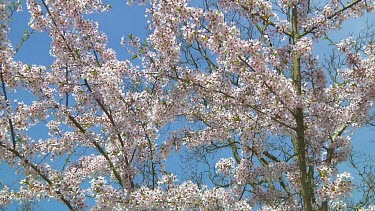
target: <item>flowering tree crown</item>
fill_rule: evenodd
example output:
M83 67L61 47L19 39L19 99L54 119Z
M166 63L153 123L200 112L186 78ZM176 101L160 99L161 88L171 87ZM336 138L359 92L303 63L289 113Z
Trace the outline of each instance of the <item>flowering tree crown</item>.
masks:
M111 8L100 0L65 1L61 0L27 0L27 9L31 15L29 25L33 30L48 33L52 41L50 52L54 59L53 63L45 66L22 63L14 60L16 51L8 39L9 21L19 5L10 1L2 0L0 4L1 41L0 50L0 160L16 170L22 177L18 187L12 188L4 185L0 193L0 205L44 199L57 199L72 211L88 208L95 210L157 209L246 210L323 210L344 208L344 200L354 189L352 176L346 172L338 172L338 164L348 161L352 142L347 133L365 124L375 97L375 45L370 41L359 50L356 40L349 38L337 43L330 39L330 34L340 29L344 21L373 11L375 4L365 0L340 1L277 0L233 0L203 1L201 8L196 1L172 0L129 1L129 3L146 3L150 35L144 42L136 37L130 36L121 42L132 51L133 59L124 61L117 60L115 51L107 47L107 35L99 30L97 23L87 18L86 14L105 12ZM179 181L175 172L167 172L166 167L172 153L181 151L189 155L189 163L205 161L208 166L206 170L198 169L206 180L193 177L185 181ZM344 61L341 66L331 68L314 53L314 47L321 40L330 40L331 47ZM26 90L36 98L31 103L25 102L16 94L16 90ZM30 133L41 124L48 126L48 136L36 137ZM213 164L205 156L221 150L227 153ZM180 124L176 127L169 126L176 122Z

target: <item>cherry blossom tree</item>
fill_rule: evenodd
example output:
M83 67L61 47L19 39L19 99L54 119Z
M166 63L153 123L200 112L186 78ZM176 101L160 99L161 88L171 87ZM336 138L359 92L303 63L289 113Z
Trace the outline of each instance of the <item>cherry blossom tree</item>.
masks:
M67 1L63 0L27 0L27 11L31 13L30 27L36 31L49 34L51 41L50 55L54 58L53 64L43 65L25 64L14 59L17 50L8 39L10 17L21 5L11 1L0 0L1 35L0 68L1 87L0 96L0 160L22 176L18 186L11 187L4 185L0 191L0 205L32 202L36 200L55 199L71 210L91 209L96 210L124 210L128 209L183 210L195 209L208 210L332 210L345 209L345 201L355 187L351 173L338 171L338 164L348 161L351 151L351 134L368 122L375 95L375 47L373 39L367 39L358 50L357 41L350 37L338 42L330 38L346 20L373 12L375 4L368 0L330 1L288 0L235 0L203 1L203 7L197 1L171 0L131 1L127 3L146 3L150 34L146 41L130 35L121 43L133 53L132 59L121 61L116 58L116 52L107 46L107 35L99 30L97 23L89 19L86 14L107 12L110 3L98 0ZM180 179L177 172L166 171L167 165L173 154L180 152L211 165L213 161L206 158L206 154L225 150L202 178ZM338 54L342 65L330 65L314 53L314 47L321 41L330 41L329 49ZM17 92L26 91L36 99L25 103ZM31 131L39 130L41 124L47 127L45 135L35 138ZM170 127L177 122L179 127Z

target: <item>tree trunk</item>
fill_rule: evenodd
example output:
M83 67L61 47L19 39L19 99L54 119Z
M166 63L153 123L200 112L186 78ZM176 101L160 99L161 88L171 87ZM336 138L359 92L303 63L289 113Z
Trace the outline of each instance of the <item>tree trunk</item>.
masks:
M304 123L303 108L299 107L294 108L294 112L296 123L296 135L292 139L295 151L297 155L299 171L300 171L300 183L302 188L301 192L303 200L303 209L306 211L312 211L312 197L310 189L309 180L307 170L307 166L306 157L305 153L306 145L304 137ZM301 59L299 54L295 54L293 57L292 70L292 78L295 90L297 95L301 95ZM300 37L297 18L297 6L292 7L292 19L293 41L295 45Z

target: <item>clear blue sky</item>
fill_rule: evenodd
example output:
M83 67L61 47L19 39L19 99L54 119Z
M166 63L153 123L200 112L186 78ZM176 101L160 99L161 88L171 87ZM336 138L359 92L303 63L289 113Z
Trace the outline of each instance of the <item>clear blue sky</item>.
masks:
M136 5L129 7L124 0L111 1L112 8L109 12L98 15L97 14L89 15L99 22L99 28L107 34L109 39L108 46L114 49L117 53L118 59L122 60L127 57L127 49L120 45L121 37L130 34L144 38L147 36L146 28L145 8ZM31 37L21 48L14 59L29 64L46 65L51 64L54 60L49 56L50 40L47 33L42 33L36 32ZM367 153L371 153L375 144L370 142L375 140L375 128L365 128L357 131L352 137L354 148ZM11 29L10 38L14 47L19 43L24 30L29 28L27 24L30 16L26 10L25 11L14 14L14 21L11 22ZM365 26L364 22L364 18L351 21L344 24L342 32L333 37L336 41L343 38L351 31L357 31ZM38 205L37 210L67 210L61 203L45 202ZM14 172L4 169L5 165L0 165L0 179L4 181L9 181L14 178ZM324 49L327 43L321 42L316 47L316 49ZM375 19L374 14L365 16L375 24ZM317 50L315 53L320 54L321 52ZM25 96L25 101L30 96ZM22 6L26 9L26 5Z

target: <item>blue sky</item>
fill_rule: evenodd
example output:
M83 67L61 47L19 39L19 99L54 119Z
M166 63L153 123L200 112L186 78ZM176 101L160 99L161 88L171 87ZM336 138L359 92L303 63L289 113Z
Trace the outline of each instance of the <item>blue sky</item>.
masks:
M121 37L130 34L142 37L146 37L147 36L145 28L147 20L145 16L145 7L136 5L128 6L125 1L111 1L112 9L108 12L97 14L90 14L88 17L98 22L100 30L105 32L108 36L108 47L112 48L118 53L118 59L125 59L127 52L126 48L120 46ZM26 41L14 58L25 63L36 64L45 64L52 63L53 61L49 54L50 44L50 39L47 33L35 32L27 42ZM10 24L11 30L10 35L10 39L15 47L20 41L25 29L29 29L28 24L30 16L26 9L25 1L23 1L23 6L24 10L15 14L14 19Z
M127 49L120 45L121 37L130 34L143 38L147 37L145 11L145 7L135 5L129 7L124 0L111 1L112 8L109 12L100 14L91 14L90 17L99 22L99 29L105 32L108 36L108 46L117 52L117 58L121 60L128 58ZM46 33L35 32L24 44L16 55L15 59L24 63L42 65L47 65L53 63L53 58L49 55L50 43L50 39ZM352 137L353 144L354 148L367 153L371 153L375 144L370 141L375 139L375 128L364 128L357 131ZM28 25L29 15L26 9L26 5L23 5L25 10L14 15L14 21L11 22L11 26L10 38L14 46L17 46L25 29L29 29ZM335 33L334 40L339 40L346 37L347 34L352 31L357 31L365 26L364 20L368 18L375 24L375 18L373 13L360 19L355 19L344 24L343 29L340 33ZM67 210L61 203L43 202L36 207L37 210ZM4 169L0 169L0 178L5 181L12 179L14 172ZM324 49L328 43L321 42L314 46L316 55L320 53L319 49ZM25 100L30 100L29 96L24 95ZM344 166L342 168L346 170L348 168ZM175 165L177 163L169 163ZM2 164L0 168L4 167ZM180 168L175 166L173 167Z

